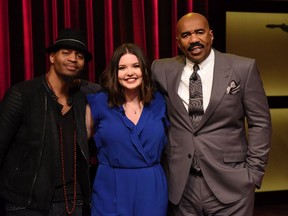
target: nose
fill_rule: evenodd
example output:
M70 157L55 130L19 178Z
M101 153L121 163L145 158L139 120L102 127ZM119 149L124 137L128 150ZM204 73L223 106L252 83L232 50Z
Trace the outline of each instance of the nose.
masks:
M69 60L74 62L77 61L77 53L73 51L74 52L71 52L69 56Z
M198 38L197 34L193 33L190 35L189 42L192 43L199 42L199 38Z
M129 75L133 75L134 73L133 67L128 67L127 70L127 74Z

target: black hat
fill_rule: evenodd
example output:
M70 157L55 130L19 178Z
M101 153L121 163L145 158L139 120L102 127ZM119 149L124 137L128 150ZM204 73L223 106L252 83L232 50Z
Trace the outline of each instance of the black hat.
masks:
M92 58L92 54L88 51L86 41L81 31L69 28L68 28L61 30L56 40L53 44L46 48L46 52L49 53L57 51L60 49L65 48L73 49L84 53L85 57L85 59L87 62L91 60Z

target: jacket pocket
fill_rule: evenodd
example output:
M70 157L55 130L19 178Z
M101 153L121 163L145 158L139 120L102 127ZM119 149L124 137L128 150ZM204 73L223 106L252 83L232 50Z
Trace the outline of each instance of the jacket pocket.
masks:
M248 155L244 152L239 152L235 153L231 152L233 153L224 153L223 156L223 160L224 164L228 165L229 167L238 168L245 168L246 166L246 155Z

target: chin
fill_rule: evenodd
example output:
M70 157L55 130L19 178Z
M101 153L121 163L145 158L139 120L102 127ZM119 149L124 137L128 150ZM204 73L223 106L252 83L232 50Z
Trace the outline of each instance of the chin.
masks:
M64 81L68 82L72 81L77 78L79 78L79 74L62 74L61 76Z

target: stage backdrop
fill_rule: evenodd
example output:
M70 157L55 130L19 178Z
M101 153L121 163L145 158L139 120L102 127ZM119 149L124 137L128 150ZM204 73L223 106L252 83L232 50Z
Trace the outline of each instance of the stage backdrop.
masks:
M87 35L88 48L93 54L94 58L89 64L83 78L96 82L98 75L102 72L116 47L125 42L132 42L141 46L145 51L151 61L156 58L169 57L176 55L178 50L175 40L175 25L178 19L186 13L197 9L197 12L208 13L208 0L114 0L0 0L0 100L1 100L7 88L16 83L43 74L47 71L49 65L48 56L45 52L45 48L53 42L61 29L65 27L70 27L80 29Z

